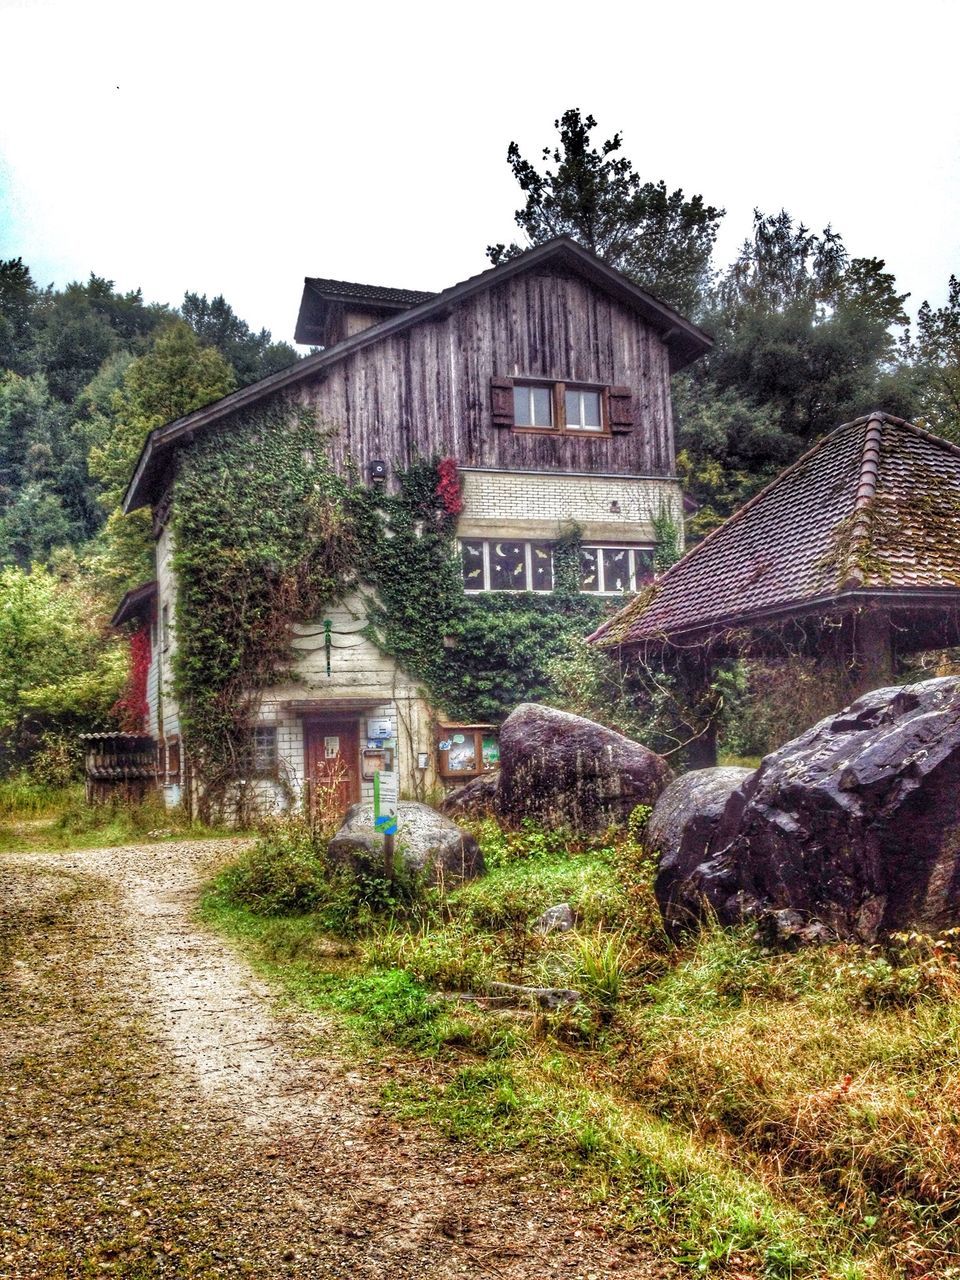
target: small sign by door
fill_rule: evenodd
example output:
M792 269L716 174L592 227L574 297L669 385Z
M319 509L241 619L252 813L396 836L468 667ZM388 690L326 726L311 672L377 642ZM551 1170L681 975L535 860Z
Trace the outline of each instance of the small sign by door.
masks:
M339 736L324 736L324 757L329 760L337 757L340 751L340 741Z

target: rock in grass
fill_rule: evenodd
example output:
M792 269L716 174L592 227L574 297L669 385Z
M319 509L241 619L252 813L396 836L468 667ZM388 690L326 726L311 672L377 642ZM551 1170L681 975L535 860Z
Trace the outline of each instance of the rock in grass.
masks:
M574 926L574 917L572 909L568 903L562 903L551 907L544 911L535 923L534 929L540 933L561 932L569 932Z
M636 805L653 804L673 775L663 758L638 743L585 718L537 704L520 704L505 721L500 732L500 778L496 798L496 814L511 824L530 818L549 828L565 827L574 834L593 834L614 823L625 823Z
M500 774L498 770L491 770L466 783L451 790L442 801L440 808L442 813L450 817L478 817L496 813Z
M724 909L727 897L737 889L737 880L725 861L711 858L709 849L731 794L752 776L753 771L745 768L721 767L690 771L672 782L657 801L646 827L644 843L658 859L655 893L668 935L675 939L695 929L707 909L719 913Z
M417 802L401 801L398 805L397 851L408 869L432 883L442 878L449 882L471 879L484 871L482 855L474 837L435 809ZM359 802L348 809L342 826L328 844L328 856L332 863L379 875L383 867L383 835L375 830L373 802Z

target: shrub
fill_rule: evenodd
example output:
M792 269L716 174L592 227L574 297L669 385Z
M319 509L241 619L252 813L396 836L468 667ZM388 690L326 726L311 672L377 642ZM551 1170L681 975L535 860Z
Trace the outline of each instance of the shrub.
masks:
M230 867L223 874L220 885L226 899L234 905L243 906L259 915L303 914L314 910L329 898L322 847L315 843L303 825L292 820L276 824Z

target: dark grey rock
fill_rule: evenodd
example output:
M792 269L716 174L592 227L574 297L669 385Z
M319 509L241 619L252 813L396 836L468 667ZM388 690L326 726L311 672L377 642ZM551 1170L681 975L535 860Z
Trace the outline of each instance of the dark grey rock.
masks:
M874 690L764 758L758 771L731 794L705 857L695 873L723 924L747 918L761 921L785 912L796 913L773 921L773 930L823 927L821 936L872 942L885 933L905 929L934 931L960 924L960 677L946 677L912 685Z
M696 927L706 911L722 912L728 895L737 891L736 875L727 866L709 858L708 851L732 792L744 784L754 772L746 768L720 767L688 772L675 780L661 794L646 826L643 842L652 853L659 856L655 892L667 932L674 940Z
M544 911L535 923L534 929L544 934L552 932L566 932L571 930L575 923L573 911L568 903L562 903L551 907Z
M424 804L402 800L398 805L398 827L396 846L407 867L434 883L442 876L447 881L468 880L483 872L482 855L474 837L438 811ZM336 864L380 872L383 865L383 836L374 828L373 802L361 802L350 807L339 830L328 844L328 857Z
M538 704L520 704L505 721L500 732L500 776L496 799L497 814L508 822L517 824L529 817L550 828L565 827L575 834L593 834L613 823L625 823L634 807L654 802L673 775L663 758L637 743L590 720Z
M778 949L791 950L806 945L823 944L836 941L836 935L821 922L808 920L799 912L789 908L769 911L760 916L758 923L758 940Z
M498 770L492 770L450 791L443 800L440 806L440 812L451 817L478 817L495 813L500 775Z

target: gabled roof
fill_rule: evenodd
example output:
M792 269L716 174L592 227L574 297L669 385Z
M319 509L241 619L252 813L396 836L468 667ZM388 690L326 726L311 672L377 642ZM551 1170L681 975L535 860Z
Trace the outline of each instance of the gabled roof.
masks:
M634 310L659 333L669 352L671 372L684 367L713 346L712 339L702 330L569 238L563 235L474 276L420 303L369 327L339 343L157 429L148 436L124 498L124 510L128 512L149 502L152 482L160 456L176 442L265 397L309 379L319 371L388 336L442 314L448 307L531 269L555 263L569 267Z
M435 292L412 290L320 278L306 277L295 333L295 342L306 344L324 340L319 336L324 309L331 304L342 304L352 309L385 315L402 311L429 301L436 296Z
M871 595L906 604L932 592L960 592L960 448L901 419L878 412L839 427L793 464L589 638L604 647L666 641L723 631Z

